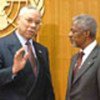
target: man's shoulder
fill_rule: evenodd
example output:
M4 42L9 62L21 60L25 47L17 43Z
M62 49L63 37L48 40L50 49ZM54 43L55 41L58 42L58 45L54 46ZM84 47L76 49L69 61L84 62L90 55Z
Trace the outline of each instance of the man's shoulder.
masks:
M39 48L47 49L47 47L42 44L35 41L33 41L33 44Z
M9 44L7 43L12 43L13 41L11 40L14 40L14 36L15 37L13 33L12 33L8 35L0 38L0 45Z
M0 38L0 41L9 40L10 40L10 37L11 39L14 35L14 33L12 33L10 34Z

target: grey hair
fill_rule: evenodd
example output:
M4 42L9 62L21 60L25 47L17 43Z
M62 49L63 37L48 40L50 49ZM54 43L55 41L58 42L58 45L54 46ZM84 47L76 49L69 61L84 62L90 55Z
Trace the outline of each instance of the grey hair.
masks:
M24 15L29 9L32 10L36 11L40 13L39 9L38 11L37 8L31 5L27 5L29 6L25 6L20 9L19 16Z
M92 16L85 14L80 14L82 15L75 16L73 19L73 23L77 24L80 28L81 29L84 31L89 31L90 33L91 38L92 37L96 37L97 25L96 21Z

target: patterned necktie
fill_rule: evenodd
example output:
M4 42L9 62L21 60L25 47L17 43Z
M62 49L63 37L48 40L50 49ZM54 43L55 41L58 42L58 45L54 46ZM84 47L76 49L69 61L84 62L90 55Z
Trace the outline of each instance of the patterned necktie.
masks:
M37 77L37 66L36 59L33 53L31 44L28 40L26 43L28 52L29 54L29 60L31 64L35 77Z
M75 77L76 74L77 72L78 71L82 61L82 58L84 54L84 52L79 52L76 64L75 65L74 72L73 72Z

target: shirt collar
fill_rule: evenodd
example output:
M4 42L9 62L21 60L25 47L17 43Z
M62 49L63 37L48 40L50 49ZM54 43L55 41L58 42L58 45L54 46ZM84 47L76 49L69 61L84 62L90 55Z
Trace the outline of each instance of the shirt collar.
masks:
M97 44L97 41L95 40L90 44L83 50L82 49L79 51L83 51L85 54L89 55L93 49L94 49Z
M23 46L24 46L27 41L23 36L18 33L18 31L16 31L16 34L19 40ZM32 46L32 39L29 40L29 41L31 44Z

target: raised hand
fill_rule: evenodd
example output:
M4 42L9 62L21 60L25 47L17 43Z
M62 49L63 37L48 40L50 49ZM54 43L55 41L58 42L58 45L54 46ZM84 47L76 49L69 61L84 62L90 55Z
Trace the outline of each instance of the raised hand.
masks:
M28 53L26 53L24 54L25 51L25 48L23 47L17 51L14 57L14 62L12 67L12 72L15 75L24 68L25 65L28 58ZM23 55L24 54L24 55Z

